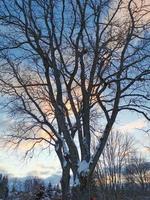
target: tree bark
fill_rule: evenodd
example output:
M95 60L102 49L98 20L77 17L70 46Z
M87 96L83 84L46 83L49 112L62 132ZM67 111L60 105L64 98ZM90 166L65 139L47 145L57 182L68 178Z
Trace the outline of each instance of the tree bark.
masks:
M86 185L82 186L82 182L80 186L74 186L72 189L72 200L90 200L91 198L91 190L90 185L88 182Z
M70 168L71 167L67 166L63 169L61 181L62 197L62 200L70 200Z

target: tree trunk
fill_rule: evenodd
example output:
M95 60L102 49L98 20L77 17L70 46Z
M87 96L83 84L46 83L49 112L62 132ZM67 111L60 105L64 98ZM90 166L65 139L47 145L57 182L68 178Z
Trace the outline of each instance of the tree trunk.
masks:
M90 200L91 198L91 193L89 185L85 186L87 187L82 188L78 186L72 188L72 200Z
M62 200L70 200L70 168L71 167L67 166L63 169L61 181L62 197Z

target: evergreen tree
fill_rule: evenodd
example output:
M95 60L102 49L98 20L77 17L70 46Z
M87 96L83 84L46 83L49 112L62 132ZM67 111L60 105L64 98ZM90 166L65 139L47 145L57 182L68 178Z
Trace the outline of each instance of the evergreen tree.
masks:
M40 200L44 197L45 193L45 187L44 183L41 179L37 178L34 178L33 181L33 187L34 199L36 200Z
M53 193L53 187L51 183L50 181L47 187L47 190L46 191L48 196L51 198Z
M0 174L0 198L4 199L5 200L8 196L9 189L8 188L8 177L6 176L2 176L2 174Z

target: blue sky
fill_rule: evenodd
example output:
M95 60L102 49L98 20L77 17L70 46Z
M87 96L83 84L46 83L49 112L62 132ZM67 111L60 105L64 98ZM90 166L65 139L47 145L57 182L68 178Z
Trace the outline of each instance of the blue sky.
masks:
M57 175L61 174L61 172L59 162L55 153L52 148L50 151L46 150L36 154L33 158L28 157L24 160L24 154L26 149L26 145L22 146L16 150L10 149L9 149L5 145L5 149L1 144L0 157L0 172L4 173L8 173L11 176L20 177L24 177L30 175L34 176L38 176L42 178L46 178L53 175L57 174ZM142 154L146 156L148 160L150 160L150 156L148 150L147 152L147 148L143 147L146 146L150 145L150 142L147 135L137 129L139 129L146 128L147 124L147 123L144 118L135 114L128 112L129 113L125 112L123 113L118 115L118 116L115 127L113 128L121 130L123 135L127 133L135 138L137 144L138 150L142 152ZM2 133L8 129L8 125L12 123L4 114L0 114L0 121L1 133Z
M8 173L10 177L11 176L19 177L30 176L38 176L42 178L46 178L50 176L52 176L56 174L60 174L61 173L59 165L59 162L54 152L49 153L45 151L38 155L35 155L32 159L29 157L25 159L24 159L23 155L24 155L19 149L16 151L10 150L6 150L2 149L0 153L0 171L3 173Z

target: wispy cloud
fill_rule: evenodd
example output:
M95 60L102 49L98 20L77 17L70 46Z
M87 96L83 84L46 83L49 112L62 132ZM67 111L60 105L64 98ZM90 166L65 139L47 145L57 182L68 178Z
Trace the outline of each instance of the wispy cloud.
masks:
M46 178L51 176L55 174L59 174L60 176L61 172L60 169L55 163L52 167L51 165L49 166L44 165L40 164L38 165L37 163L36 167L34 166L33 170L29 171L27 175L28 176L36 176L42 178Z
M133 121L122 126L120 126L119 125L118 130L122 132L126 132L130 133L135 131L137 129L142 129L146 127L147 125L147 123L145 119L141 118L140 119Z
M146 147L141 148L141 152L145 155L145 154L149 154L150 152L150 147L146 146L148 147L144 146Z

